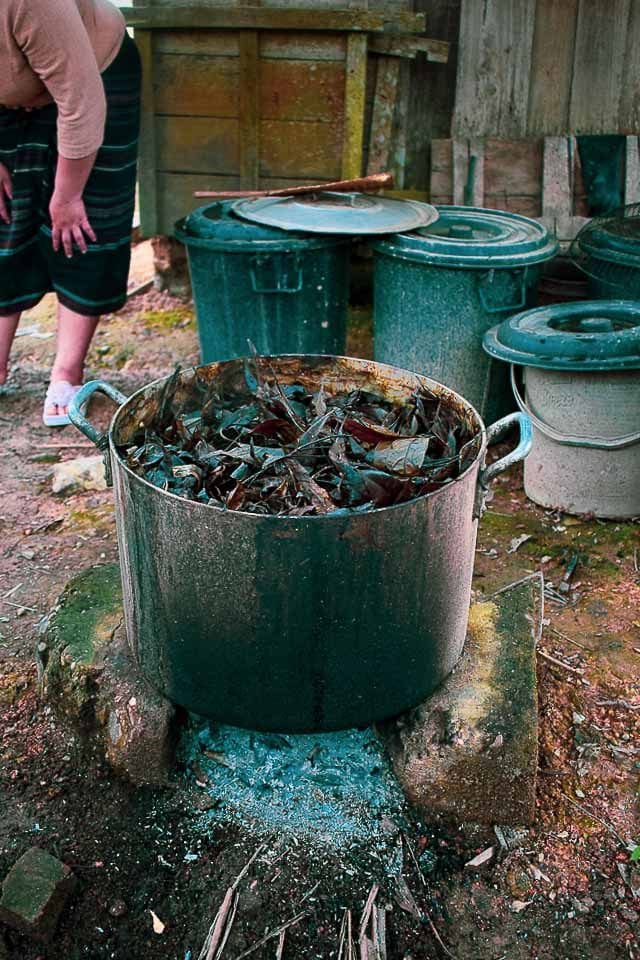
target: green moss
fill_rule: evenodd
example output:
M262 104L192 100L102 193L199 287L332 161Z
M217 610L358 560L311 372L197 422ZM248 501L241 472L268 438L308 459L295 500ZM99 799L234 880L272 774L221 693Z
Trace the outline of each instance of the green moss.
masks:
M169 310L153 310L145 312L141 315L141 319L145 326L149 328L164 330L173 330L194 325L195 321L194 315L192 310L186 307L181 307Z
M126 343L116 352L113 358L113 364L117 369L121 369L131 358L134 354L136 349L134 343Z
M87 530L91 529L100 532L111 532L113 528L114 507L112 502L92 508L78 509L74 509L70 511L66 519L67 526L73 530Z
M49 629L53 636L56 648L65 654L65 658L75 663L89 665L94 662L96 653L103 643L107 642L121 618L122 598L119 564L100 565L79 575L69 582L59 600L52 617Z

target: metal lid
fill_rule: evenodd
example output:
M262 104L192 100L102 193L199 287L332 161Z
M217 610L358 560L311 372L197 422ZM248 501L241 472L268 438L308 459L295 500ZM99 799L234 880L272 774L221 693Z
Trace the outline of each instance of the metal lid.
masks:
M483 344L485 351L496 358L516 364L546 369L583 371L640 369L640 301L608 300L595 300L555 304L526 311L513 316L485 333Z
M605 218L593 221L584 228L575 240L576 251L583 255L640 269L640 215L635 215Z
M297 230L314 233L352 235L386 234L409 230L428 225L437 219L438 214L433 206L418 201L383 198L360 193L321 192L302 196L286 197L271 197L241 200L234 203L234 212L251 221L286 230Z
M235 215L234 210L235 200L216 202L200 207L176 223L174 229L175 236L188 246L198 246L213 250L223 250L227 252L286 251L304 248L321 247L341 242L341 238L323 237L314 238L301 234L289 233L250 222Z
M537 221L512 213L489 209L455 206L437 206L439 219L426 227L390 238L375 245L376 250L392 256L436 265L466 268L516 267L542 262L558 253L559 245Z

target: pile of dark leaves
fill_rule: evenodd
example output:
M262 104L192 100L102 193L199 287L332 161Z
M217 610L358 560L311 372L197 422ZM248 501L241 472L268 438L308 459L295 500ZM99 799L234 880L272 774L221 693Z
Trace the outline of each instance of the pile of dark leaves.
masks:
M478 454L480 439L472 424L453 407L424 387L400 404L364 389L329 395L321 384L315 393L298 384L280 384L276 376L256 378L248 363L245 368L246 391L230 396L221 396L214 383L207 388L200 411L185 413L175 412L174 401L178 372L166 382L155 422L147 428L142 443L119 450L121 455L133 472L167 492L209 505L259 514L298 516L370 510L408 501L453 482Z

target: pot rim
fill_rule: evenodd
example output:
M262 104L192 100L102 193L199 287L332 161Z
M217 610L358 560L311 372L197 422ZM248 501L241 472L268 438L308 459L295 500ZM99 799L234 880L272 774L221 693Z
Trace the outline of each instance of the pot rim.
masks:
M337 511L325 514L298 516L287 514L258 514L242 510L231 510L227 507L207 504L196 500L190 500L160 488L134 472L121 457L114 440L114 430L118 419L130 402L147 391L168 379L169 374L144 385L128 397L115 411L108 427L109 451L111 456L133 481L137 482L155 493L192 507L215 512L226 516L235 515L259 522L272 521L277 522L340 521L351 520L361 517L365 518L405 507L440 496L455 484L467 478L472 471L482 467L487 449L487 428L482 418L472 404L451 388L430 377L388 364L366 359L331 355L331 359L366 365L406 374L426 383L429 389L436 387L455 399L474 415L479 425L480 446L476 457L458 477L440 488L399 503L365 510ZM185 368L184 373L207 367L214 364L200 364ZM278 354L268 359L292 358L301 356L293 354ZM245 358L238 358L221 363L236 363ZM316 358L324 355L302 355Z

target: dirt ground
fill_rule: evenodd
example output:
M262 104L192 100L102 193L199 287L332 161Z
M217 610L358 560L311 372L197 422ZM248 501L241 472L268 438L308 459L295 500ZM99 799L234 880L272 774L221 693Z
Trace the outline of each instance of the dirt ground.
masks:
M543 511L525 499L519 471L501 479L479 532L475 588L482 595L540 569L547 583L545 626L539 650L540 754L537 822L512 849L480 873L464 871L465 862L498 839L492 831L473 831L465 825L413 824L403 840L406 889L391 883L384 853L363 849L337 853L272 836L263 842L224 827L203 833L196 786L187 786L179 771L169 790L132 790L85 750L36 695L34 656L38 625L69 578L86 567L116 559L112 492L91 492L60 498L51 494L51 463L94 452L73 427L51 432L41 425L42 397L54 346L54 306L49 299L24 319L8 386L0 396L0 877L35 843L69 864L79 879L79 890L51 945L38 944L7 929L0 930L0 960L81 960L197 960L208 929L227 890L257 850L258 854L237 886L238 907L223 958L253 957L292 960L339 957L339 928L348 909L356 931L372 884L379 884L376 905L386 908L387 960L427 960L452 956L461 960L613 960L640 957L640 873L631 861L628 845L640 841L637 806L640 759L640 548L639 524L587 521ZM89 357L89 375L107 380L126 393L198 356L192 309L153 291L134 298L123 313L102 323ZM350 352L365 355L370 346L366 310L353 313ZM136 250L136 284L149 273L148 248ZM105 401L91 416L105 425L110 409ZM162 932L155 932L152 912L163 922ZM281 936L277 928L302 914Z

